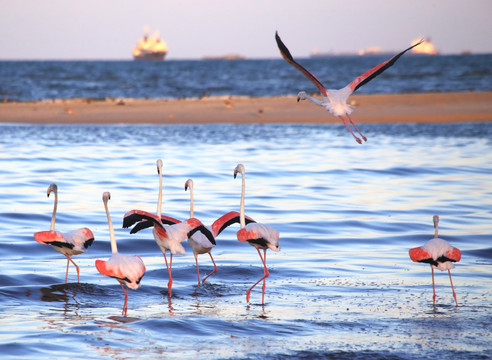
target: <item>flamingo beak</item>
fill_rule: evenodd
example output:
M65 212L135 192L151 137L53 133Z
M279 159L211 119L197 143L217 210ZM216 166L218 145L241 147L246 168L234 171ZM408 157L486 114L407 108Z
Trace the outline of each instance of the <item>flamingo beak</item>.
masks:
M297 100L298 103L300 101L300 97L298 95Z

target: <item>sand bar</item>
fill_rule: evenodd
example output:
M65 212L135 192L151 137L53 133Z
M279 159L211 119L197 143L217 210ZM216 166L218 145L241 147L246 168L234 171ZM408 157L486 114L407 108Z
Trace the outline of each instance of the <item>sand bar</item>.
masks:
M50 101L0 104L0 122L27 123L127 123L158 124L203 123L336 123L341 121L319 107L308 101L296 102L296 96L276 97L260 97L256 98L227 96L196 99L175 99L171 100L161 99L108 99L104 101L93 101L86 99L60 100ZM492 121L492 92L435 93L413 94L353 95L349 100L356 108L352 115L353 119L358 123L395 122L450 122L473 121Z

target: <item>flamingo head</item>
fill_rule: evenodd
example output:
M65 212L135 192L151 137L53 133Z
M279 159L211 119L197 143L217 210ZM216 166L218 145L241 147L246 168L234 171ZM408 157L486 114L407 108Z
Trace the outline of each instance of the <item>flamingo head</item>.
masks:
M157 173L160 174L161 174L163 165L163 163L161 159L158 159L156 162L157 169Z
M305 100L307 99L306 94L306 92L304 91L302 91L298 93L297 98L297 102L299 102L301 100Z
M238 164L234 170L234 179L236 178L238 173L242 173L241 174L244 178L245 170L244 165L242 164Z
M185 183L185 190L186 192L188 188L192 189L193 187L193 181L192 179L188 179Z
M47 190L47 196L48 198L51 192L52 192L56 193L57 191L57 185L55 183L51 183L53 184L50 184Z

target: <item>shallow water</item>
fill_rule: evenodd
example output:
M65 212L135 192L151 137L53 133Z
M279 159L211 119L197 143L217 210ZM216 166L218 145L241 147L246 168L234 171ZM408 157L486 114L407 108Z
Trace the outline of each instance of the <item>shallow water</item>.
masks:
M5 222L0 237L0 352L3 358L90 358L251 359L318 358L351 359L492 358L492 167L492 123L467 123L459 124L359 124L369 141L361 146L355 143L343 125L193 125L159 126L137 125L0 125L0 213ZM261 288L253 289L250 305L245 302L245 290L263 275L256 249L235 239L236 226L220 234L213 252L219 271L198 287L194 259L188 245L186 256L174 256L173 297L168 299L165 263L149 229L133 235L121 227L122 214L131 209L156 210L158 178L154 161L160 157L164 163L164 213L181 219L188 217L189 195L183 188L188 177L195 181L195 215L207 224L230 210L238 210L241 181L232 177L235 164L242 162L246 169L246 214L279 230L282 250L266 255L270 273L266 283L265 305L261 305ZM109 205L121 253L141 255L147 267L141 288L129 294L128 318L122 318L123 292L116 281L98 274L93 261L110 257L108 228L101 197L104 190L113 194ZM81 283L77 285L75 271L71 266L68 285L64 283L66 261L60 253L33 241L33 232L49 229L53 200L45 195L51 181L59 185L57 229L67 231L87 225L97 238L88 253L73 257L81 269ZM440 214L440 236L462 250L462 259L452 271L459 307L455 307L447 273L436 272L437 306L434 311L429 265L410 262L407 249L421 245L433 236L432 215ZM202 275L212 270L210 259L205 254L199 257Z

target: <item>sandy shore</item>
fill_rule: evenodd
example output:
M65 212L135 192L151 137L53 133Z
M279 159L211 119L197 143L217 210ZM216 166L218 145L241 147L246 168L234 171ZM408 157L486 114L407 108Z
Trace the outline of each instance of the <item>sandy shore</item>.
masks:
M199 99L171 100L140 100L132 99L97 101L90 101L86 99L48 101L32 103L0 103L0 122L31 123L145 123L166 124L189 123L274 123L279 122L302 123L335 123L340 121L321 108L308 101L297 103L295 96L287 97L266 97L260 98L238 97L214 97ZM357 122L446 122L469 121L492 121L492 92L465 92L461 93L394 94L388 95L354 95L349 100L356 108L351 117Z

